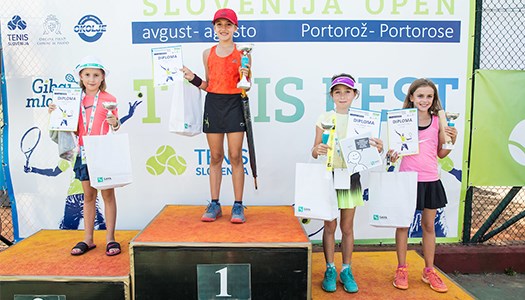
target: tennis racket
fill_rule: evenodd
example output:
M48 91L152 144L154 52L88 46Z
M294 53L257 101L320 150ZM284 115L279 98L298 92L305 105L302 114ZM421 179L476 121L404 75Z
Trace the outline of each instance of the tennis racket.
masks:
M37 127L35 126L26 131L22 137L20 143L20 147L23 154L25 155L26 159L25 167L28 167L30 158L34 150L38 144L40 140L41 134L41 130Z
M75 80L74 75L73 75L69 73L65 75L65 79L67 82L74 83L78 84L79 83Z

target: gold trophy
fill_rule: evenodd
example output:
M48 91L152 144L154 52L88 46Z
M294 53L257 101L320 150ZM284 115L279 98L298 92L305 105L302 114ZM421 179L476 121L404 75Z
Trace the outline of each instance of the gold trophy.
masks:
M238 50L241 51L242 55L241 60L241 66L242 68L246 68L249 63L249 59L248 55L249 55L253 48L253 44L238 44L237 47ZM241 78L236 87L241 89L246 90L250 89L251 85L251 81L250 83L245 76L241 75Z

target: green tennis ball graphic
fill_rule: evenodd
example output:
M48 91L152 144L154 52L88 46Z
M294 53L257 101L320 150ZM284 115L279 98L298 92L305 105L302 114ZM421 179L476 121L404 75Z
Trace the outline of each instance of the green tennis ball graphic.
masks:
M166 167L162 164L159 164L155 156L151 156L146 162L146 168L149 173L156 176L161 174L164 172L165 168Z
M444 171L449 172L454 168L454 164L451 158L447 156L447 157L440 159L439 158L439 162L441 166L441 167Z
M510 135L508 145L510 154L513 159L518 163L523 166L525 166L525 120L522 120L515 126Z
M157 162L161 165L166 165L168 158L169 158L177 153L175 151L171 146L167 145L163 145L158 148L155 156L157 160Z
M179 175L183 174L186 169L186 162L184 158L181 156L173 155L167 159L167 167L168 171L172 173L174 175Z

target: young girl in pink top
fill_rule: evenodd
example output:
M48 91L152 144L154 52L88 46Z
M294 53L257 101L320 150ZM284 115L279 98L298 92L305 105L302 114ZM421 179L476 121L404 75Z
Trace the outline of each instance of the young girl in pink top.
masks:
M113 110L113 115L108 115L108 110L104 108L103 102L116 102L116 98L105 91L106 87L105 78L109 72L99 60L91 55L83 58L75 70L76 75L80 77L79 83L82 90L82 97L78 125L76 134L78 135L79 152L74 167L75 177L81 181L84 194L84 240L76 244L71 251L71 255L81 255L96 247L94 240L94 226L96 207L96 201L98 190L92 187L91 188L89 175L85 157L83 137L90 135L103 135L107 134L111 127L114 132L120 128L117 109ZM116 213L117 215L116 201L114 189L101 190L102 197L104 201L106 222L106 255L111 256L119 254L121 250L120 244L115 239ZM49 112L53 111L57 106L54 104L49 104Z
M403 156L400 166L400 171L413 171L418 172L417 205L417 209L423 211L421 220L423 232L422 238L425 267L422 273L422 281L429 284L432 289L438 292L446 292L448 288L434 270L435 239L436 241L434 222L437 209L446 206L447 202L445 191L438 174L438 158L445 158L451 150L442 149L447 134L455 142L457 134L455 127L445 127L441 130L438 113L442 108L438 95L437 89L434 83L427 79L417 79L410 85L402 108L417 108L418 112L419 134L419 155ZM396 288L404 290L408 288L408 275L406 259L408 236L408 228L396 228L396 246L398 265L393 283ZM390 149L388 153L394 163L398 158L398 153Z

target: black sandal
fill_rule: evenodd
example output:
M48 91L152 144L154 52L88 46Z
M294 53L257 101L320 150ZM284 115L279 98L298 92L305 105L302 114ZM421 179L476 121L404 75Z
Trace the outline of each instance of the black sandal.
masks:
M119 243L115 241L111 242L109 242L106 247L106 255L109 256L113 256L117 255L121 253L121 247ZM119 251L109 251L113 249L117 249Z
M94 244L90 246L84 242L83 241L79 242L73 247L71 251L75 250L73 249L78 249L81 251L76 253L71 252L71 255L77 256L82 255L95 248L96 248L96 244L95 246Z

